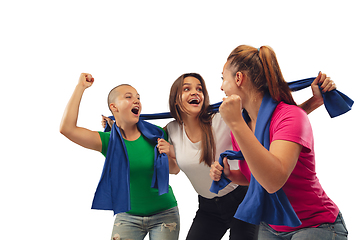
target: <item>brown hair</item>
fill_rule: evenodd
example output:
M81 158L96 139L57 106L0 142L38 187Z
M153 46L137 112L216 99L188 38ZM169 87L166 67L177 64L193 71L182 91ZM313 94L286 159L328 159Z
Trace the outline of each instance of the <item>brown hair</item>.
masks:
M262 46L261 48L257 49L253 47L245 45L240 45L231 52L227 60L231 60L230 62L230 66L235 68L234 74L240 71L244 73L250 78L254 86L260 91L264 93L268 91L273 99L277 101L283 101L288 104L297 105L293 99L290 88L284 79L279 66L275 53L271 47L267 46Z
M216 148L213 134L211 125L211 121L214 113L208 111L210 105L209 96L206 87L205 82L200 74L194 73L187 73L180 76L173 84L170 91L169 102L170 112L171 114L179 124L182 124L183 122L181 118L181 112L186 112L182 102L182 88L185 78L190 77L194 77L200 81L202 87L202 91L204 96L204 100L203 105L198 117L199 119L201 130L202 128L201 147L202 152L201 155L200 162L204 162L206 165L211 166L215 158Z

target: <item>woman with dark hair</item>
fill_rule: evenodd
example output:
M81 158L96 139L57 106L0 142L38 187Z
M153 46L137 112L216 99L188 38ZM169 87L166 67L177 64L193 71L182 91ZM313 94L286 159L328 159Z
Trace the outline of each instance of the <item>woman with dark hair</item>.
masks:
M213 164L210 173L213 180L218 181L223 171L225 176L234 182L245 185L249 183L251 176L270 194L275 193L282 189L301 223L298 227L272 225L262 221L259 231L259 239L347 239L347 230L341 214L338 207L326 194L322 188L316 175L315 168L314 140L312 130L306 112L295 104L288 86L283 77L274 52L269 46L263 46L258 49L245 45L241 45L233 50L229 56L223 68L223 80L221 88L227 95L219 109L220 114L232 132L234 150L242 152L245 161L240 161L238 170L231 170L225 157L223 168L217 161ZM265 101L273 101L275 105L273 111L270 115L269 136L269 147L263 145L254 134L257 124L268 109L260 108ZM247 118L242 118L242 110L246 111ZM321 93L317 87L312 90Z
M217 194L215 194L209 191L212 181L208 173L211 165L221 152L231 148L231 139L230 130L223 121L219 113L215 113L209 112L209 98L205 83L203 79L199 74L193 73L181 75L173 84L170 91L169 101L170 111L175 120L169 123L166 127L169 137L169 141L174 147L177 164L190 180L194 188L198 194L199 208L194 219L186 239L221 239L228 229L230 229L230 239L256 239L257 226L244 222L233 217L237 207L244 197L248 188L231 183ZM237 168L237 163L234 163L234 167Z

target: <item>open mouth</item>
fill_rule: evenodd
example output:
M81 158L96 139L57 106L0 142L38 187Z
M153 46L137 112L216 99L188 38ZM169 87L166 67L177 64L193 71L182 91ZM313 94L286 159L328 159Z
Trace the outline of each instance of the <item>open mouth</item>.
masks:
M200 103L200 99L198 98L191 98L188 102L189 104L194 105L198 105Z
M133 114L138 115L139 111L139 107L137 106L135 106L135 107L131 109L132 113L135 113Z

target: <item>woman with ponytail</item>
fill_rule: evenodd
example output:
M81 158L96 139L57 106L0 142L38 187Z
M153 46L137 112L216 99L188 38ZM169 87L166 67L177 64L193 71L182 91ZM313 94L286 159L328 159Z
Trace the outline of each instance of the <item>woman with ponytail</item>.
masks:
M225 157L223 167L217 162L213 163L210 174L213 180L218 181L223 173L227 178L240 185L248 185L252 177L270 194L283 191L301 223L297 226L273 225L261 221L259 232L259 239L347 239L347 230L338 207L326 194L322 188L316 175L315 167L314 141L311 126L305 111L297 106L293 99L289 88L283 77L274 51L268 45L257 49L250 46L241 45L231 52L223 69L223 82L221 88L227 95L219 109L221 116L232 132L233 149L237 151L241 150L245 161L239 161L239 170L231 170ZM270 110L262 107L265 101L274 102L274 108L269 115L268 146L260 141L255 130L259 131L257 123L264 121L264 112ZM312 85L314 98L321 99L321 92L316 84L323 82L324 78L320 73ZM323 103L312 101L316 106ZM242 118L242 110L246 116Z

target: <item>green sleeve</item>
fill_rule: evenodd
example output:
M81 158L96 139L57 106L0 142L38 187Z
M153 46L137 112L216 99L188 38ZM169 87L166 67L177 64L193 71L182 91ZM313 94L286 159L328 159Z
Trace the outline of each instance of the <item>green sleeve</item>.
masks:
M112 132L98 132L100 136L102 143L102 148L101 152L106 158L107 153L108 145L110 137L110 133Z

